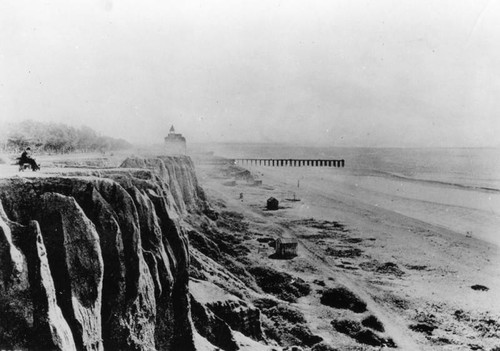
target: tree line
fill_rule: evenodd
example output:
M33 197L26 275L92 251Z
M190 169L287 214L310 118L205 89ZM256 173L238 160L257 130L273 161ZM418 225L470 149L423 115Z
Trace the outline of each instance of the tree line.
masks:
M132 145L124 139L118 139L107 136L100 135L95 131L87 126L83 126L79 128L72 127L61 123L43 123L30 120L9 124L0 135L1 148L6 152L19 152L27 147L29 147L40 152L55 153L84 152L104 152L130 148Z

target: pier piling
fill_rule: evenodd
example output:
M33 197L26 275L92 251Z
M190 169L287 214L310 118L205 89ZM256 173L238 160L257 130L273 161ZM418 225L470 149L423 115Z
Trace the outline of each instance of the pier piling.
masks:
M235 164L243 165L258 166L286 167L332 167L341 168L345 167L345 159L318 159L314 160L308 159L254 159L240 158L233 160Z

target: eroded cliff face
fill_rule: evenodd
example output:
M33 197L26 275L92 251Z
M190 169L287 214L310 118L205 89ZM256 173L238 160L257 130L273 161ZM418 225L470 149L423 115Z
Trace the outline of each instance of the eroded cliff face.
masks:
M0 180L0 348L83 350L123 349L130 350L194 350L193 329L190 314L188 283L189 254L187 238L179 220L189 212L200 213L208 209L202 189L198 185L191 160L187 158L167 158L163 159L130 159L124 162L123 168L88 172L84 170L67 174L34 178L13 178Z
M189 211L194 212L205 211L208 207L203 189L199 185L196 176L191 158L184 156L164 156L156 158L129 158L122 163L121 167L130 168L148 169L153 170L155 174L170 190L167 196L172 198L173 204L176 208L178 213L185 214Z

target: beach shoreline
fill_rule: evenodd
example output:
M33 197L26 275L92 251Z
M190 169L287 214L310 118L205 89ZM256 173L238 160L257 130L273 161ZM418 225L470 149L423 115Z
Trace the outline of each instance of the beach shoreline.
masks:
M247 167L263 184L256 186L247 181L238 180L232 185L225 185L223 179L211 176L211 166L197 166L201 184L213 202L224 202L227 209L240 212L250 221L268 221L271 228L277 226L279 234L299 239L299 257L285 262L260 258L273 267L297 274L304 279L329 275L369 301L371 307L387 325L388 334L397 339L402 349L435 350L457 349L466 350L479 346L489 350L497 344L500 336L497 330L488 334L477 332L483 320L498 320L500 309L496 296L500 288L500 253L498 244L465 234L467 230L457 231L450 224L453 220L446 217L442 226L435 219L425 220L425 212L405 213L389 206L397 198L388 191L375 194L373 189L380 189L380 180L369 179L365 184L353 182L354 176L346 169L327 169ZM311 297L297 304L309 315L314 331L327 340L338 342L339 335L323 319L331 321L342 316L324 313ZM348 239L320 237L314 227L325 222L339 222L348 232ZM265 200L271 196L279 199L282 208L277 211L265 211ZM399 196L396 203L408 202L415 189L407 190L404 196ZM415 329L420 324L431 325L435 330L429 334ZM461 208L457 204L441 203L442 208ZM488 291L473 290L473 286L484 286ZM459 195L455 200L447 196L448 201L464 201ZM456 314L467 315L468 321L458 318ZM266 235L276 236L276 229ZM423 203L422 199L411 199L415 202ZM312 220L308 225L303 220ZM383 197L387 203L380 202ZM296 201L287 201L295 197Z

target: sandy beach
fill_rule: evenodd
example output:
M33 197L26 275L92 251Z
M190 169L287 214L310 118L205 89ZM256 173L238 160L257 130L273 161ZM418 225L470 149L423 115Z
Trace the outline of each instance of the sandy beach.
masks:
M378 207L451 230L462 235L470 235L500 246L500 236L498 230L500 226L500 193L492 191L485 191L466 189L451 185L427 182L420 182L387 177L355 174L344 169L290 168L286 169L274 168L259 168L255 167L250 170L283 186L289 192L299 194L318 196L322 195L328 197L337 196L355 199L367 205Z
M197 166L200 180L213 203L224 203L228 209L243 213L247 221L265 236L275 237L279 236L296 238L299 242L299 255L291 260L273 260L258 250L258 242L252 251L255 259L272 267L295 274L307 281L346 286L363 299L374 314L383 322L387 334L404 350L490 350L499 345L499 326L500 306L497 298L500 287L500 254L497 231L500 221L498 214L500 199L497 193L471 191L445 185L430 185L371 176L365 177L354 174L345 169L273 167L247 167L262 182L262 186L253 186L244 181L237 181L235 186L227 186L222 179L214 178L211 166ZM332 329L332 320L350 319L359 320L360 316L349 311L333 311L318 303L320 286L317 293L300 299L296 305L306 314L314 332L342 349L352 347L352 339ZM281 208L276 211L265 211L265 201L271 196L279 199ZM338 223L344 230L333 230L329 223ZM294 198L301 201L288 201Z
M211 206L229 223L228 234L240 238L238 246L245 254L238 259L250 271L256 265L270 268L299 280L310 287L310 292L292 301L280 300L302 314L311 333L338 350L380 350L381 346L359 338L351 329L367 325L388 342L386 347L404 350L497 350L500 345L500 304L497 299L500 288L500 250L496 228L500 227L498 212L500 205L499 194L491 191L477 191L449 185L366 175L340 168L284 167L243 167L231 165L210 165L201 163L195 164L197 176ZM83 167L91 169L105 165L116 167L123 159L124 155L82 155L39 157L44 167L40 172L18 172L17 167L7 164L0 166L2 177L38 178L77 172ZM260 304L265 300L242 281L219 277L227 266L207 279L212 283L192 277L190 286L198 301L224 299L229 296L237 301L238 289L249 295L251 303L262 309L262 324L270 316ZM361 309L330 306L324 301L325 291L343 289L355 295L365 307ZM298 241L298 255L289 259L275 259L272 242L279 238L290 238ZM234 333L242 350L277 350L275 346L262 344ZM204 261L210 267L217 264L201 256L199 243L192 242L192 266ZM281 207L275 211L266 210L266 200L271 197L278 199ZM221 298L211 294L214 289L220 290ZM246 177L234 177L242 173Z

